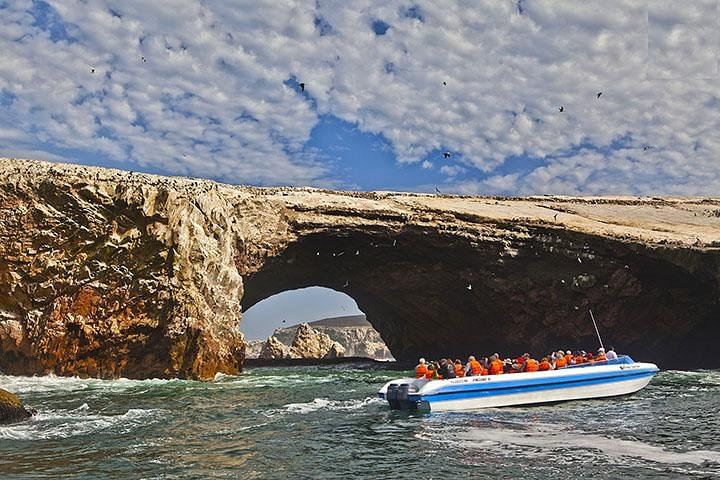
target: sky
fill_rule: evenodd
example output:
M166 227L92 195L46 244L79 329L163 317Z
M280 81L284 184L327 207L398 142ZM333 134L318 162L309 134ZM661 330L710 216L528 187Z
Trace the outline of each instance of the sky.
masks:
M354 300L347 294L323 287L310 287L301 289L286 291L268 298L258 303L243 313L243 319L241 325L241 330L247 340L267 339L275 329L336 316L345 316L362 314Z
M227 183L261 185L307 185L345 189L517 195L552 194L716 195L720 190L720 148L719 17L717 0L583 0L389 1L195 0L151 2L129 0L63 1L0 0L0 155L116 167L129 170L210 178Z

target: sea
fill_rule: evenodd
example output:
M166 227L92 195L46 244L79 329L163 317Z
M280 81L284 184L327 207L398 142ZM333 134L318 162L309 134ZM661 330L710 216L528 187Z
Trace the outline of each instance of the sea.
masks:
M0 387L16 393L38 414L32 420L0 428L0 479L41 479L52 478L95 479L114 478L141 479L425 479L490 478L495 479L720 478L720 371L663 371L643 390L630 396L518 408L502 408L460 413L411 413L391 410L375 393L387 381L410 373L356 363L327 366L250 368L240 376L217 376L214 381L162 380L102 380L77 378L0 376Z

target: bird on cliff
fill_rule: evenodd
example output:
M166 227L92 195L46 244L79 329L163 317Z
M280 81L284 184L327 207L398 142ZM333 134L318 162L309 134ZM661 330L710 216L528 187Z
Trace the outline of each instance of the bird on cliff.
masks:
M603 93L602 91L598 92L596 95L596 99L599 99L600 97Z
M563 112L564 110L564 106L561 106L558 108L559 112Z
M554 214L554 220L558 220L557 219L558 214L556 214L558 213Z
M578 262L581 263L582 263L582 261L580 257L577 257Z

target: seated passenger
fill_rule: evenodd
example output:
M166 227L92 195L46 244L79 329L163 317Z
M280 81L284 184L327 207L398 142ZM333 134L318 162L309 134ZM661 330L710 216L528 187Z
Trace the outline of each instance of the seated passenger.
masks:
M425 376L425 378L429 380L438 378L437 372L435 367L432 363L428 366L428 370Z
M523 359L522 372L535 372L539 370L539 362L532 358L531 359L528 352L523 355Z
M552 366L547 357L543 357L540 362L538 366L539 371L544 371L551 370Z
M615 351L614 352L614 347L610 346L606 354L607 361L608 360L613 360L617 359L617 355Z
M578 351L573 358L574 365L578 365L584 363L585 361L584 353L582 351Z
M419 360L419 364L415 367L415 378L418 379L426 376L428 370L425 359L424 358L420 358Z
M469 356L468 361L465 368L465 376L472 376L483 375L484 368L482 366L475 358L474 356Z
M490 357L489 375L496 375L504 373L504 364L499 358L497 354L495 354Z
M441 359L440 364L440 373L444 379L456 378L453 361L446 359Z
M564 357L566 362L566 365L570 365L573 358L572 352L569 350L568 349L565 353ZM561 354L563 353L561 352L560 352Z
M600 347L598 350L597 354L595 357L595 361L599 362L606 361L607 359L607 355L606 357L605 351L603 347Z
M555 364L557 369L567 367L568 363L564 354L564 352L560 351L558 351L556 357Z
M454 370L456 377L464 377L465 373L464 368L460 359L456 359L454 363Z

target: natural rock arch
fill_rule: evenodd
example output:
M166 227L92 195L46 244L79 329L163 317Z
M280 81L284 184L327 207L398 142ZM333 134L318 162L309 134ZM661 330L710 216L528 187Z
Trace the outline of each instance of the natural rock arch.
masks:
M605 338L620 349L667 366L719 366L714 347L718 332L720 261L720 201L711 199L577 198L552 197L496 198L345 192L310 189L233 187L202 180L172 178L87 167L0 158L0 369L8 373L46 373L133 377L168 376L211 378L218 372L236 373L242 369L243 346L238 327L243 309L280 291L314 285L344 290L353 297L399 361L412 364L420 354L432 357L529 351L538 355L552 348L588 348L596 343L586 309L593 308Z

